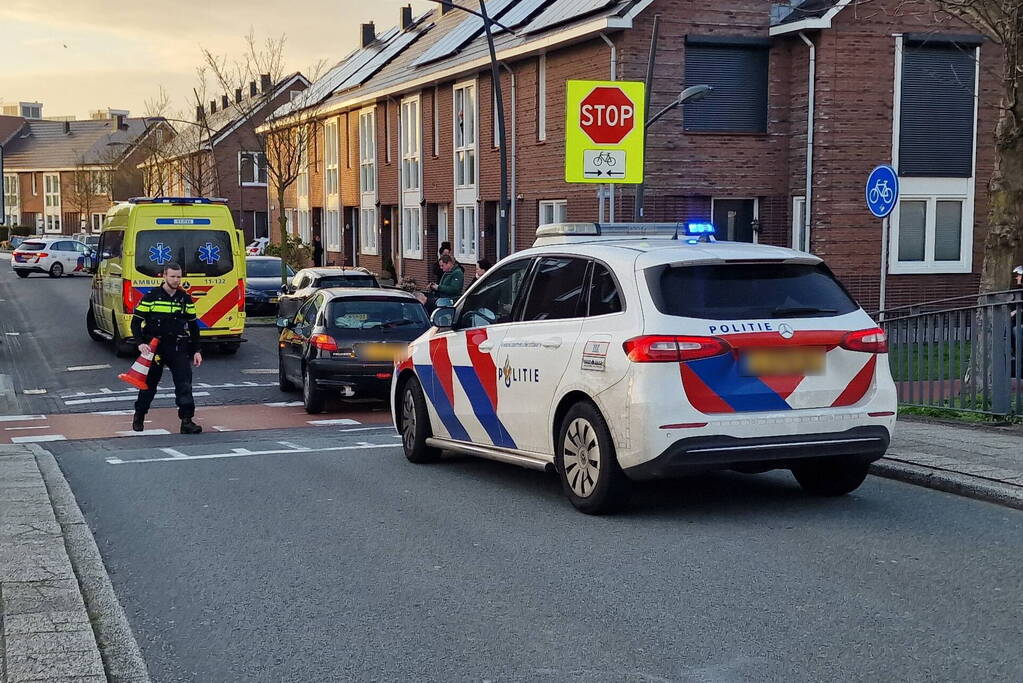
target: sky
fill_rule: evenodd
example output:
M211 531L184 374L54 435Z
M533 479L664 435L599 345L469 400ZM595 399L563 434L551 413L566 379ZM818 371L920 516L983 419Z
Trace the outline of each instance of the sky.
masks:
M285 72L306 71L322 59L332 66L358 45L361 22L375 21L378 33L399 23L401 0L277 0L175 0L159 3L152 0L59 0L45 4L34 0L0 0L0 24L4 38L0 43L0 100L7 102L28 101L43 102L43 116L74 115L83 120L94 109L129 109L133 115L143 115L147 102L156 98L162 85L171 99L170 114L194 112L195 68L202 63L201 47L233 59L243 55L246 35L251 29L258 40L285 35ZM416 16L433 6L426 0L412 2ZM207 101L219 93L219 89L208 91Z

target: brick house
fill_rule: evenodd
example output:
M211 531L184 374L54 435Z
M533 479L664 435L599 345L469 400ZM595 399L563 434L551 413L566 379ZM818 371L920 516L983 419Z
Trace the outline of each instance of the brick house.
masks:
M882 224L865 210L864 185L871 167L888 162L899 168L903 199L891 218L886 284L888 305L972 291L977 287L987 203L983 193L994 162L992 139L999 95L993 72L1001 64L997 47L928 5L878 0L866 10L847 0L809 0L783 7L752 0L696 4L679 0L491 0L491 13L515 34L498 29L495 39L508 125L512 243L517 250L531 245L537 224L555 221L592 221L598 219L597 187L563 182L565 80L645 80L654 16L661 15L649 112L670 103L685 86L706 83L715 87L711 97L676 108L648 130L644 221L712 220L723 238L792 246L822 255L867 309L879 305ZM377 35L372 24L363 25L362 45L312 86L302 105L314 109L321 129L311 146L301 194L289 190L283 210L293 212L305 235L321 226L328 262L363 265L379 273L386 265L425 284L439 242L448 238L461 262L495 256L499 177L499 153L487 48L479 19L459 10L441 6L415 18L403 7L398 27ZM618 185L608 208L618 220L632 220L636 188ZM290 104L275 115L295 115Z
M263 148L255 131L269 113L280 107L309 86L309 81L299 72L281 78L275 84L269 75L262 75L259 82L251 81L246 89L239 88L231 95L223 95L196 110L195 121L170 120L176 134L157 148L142 166L147 196L214 196L226 199L237 227L243 230L247 240L268 235L268 211L267 172Z
M147 155L147 140L170 131L162 119L116 117L103 120L57 121L17 119L20 123L4 145L4 187L6 224L33 227L41 234L74 234L82 232L99 232L105 212L115 203L142 194L142 179L137 167Z

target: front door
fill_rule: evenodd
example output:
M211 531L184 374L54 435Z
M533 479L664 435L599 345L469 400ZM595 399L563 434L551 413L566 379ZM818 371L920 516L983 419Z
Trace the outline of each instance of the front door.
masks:
M756 219L756 199L722 199L714 198L713 203L713 213L712 220L716 229L716 237L722 240L752 243L756 241L756 234L753 226Z

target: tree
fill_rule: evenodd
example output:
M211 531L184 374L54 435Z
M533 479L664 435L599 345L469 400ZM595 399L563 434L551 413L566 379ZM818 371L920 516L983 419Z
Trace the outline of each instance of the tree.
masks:
M100 206L99 196L108 194L110 172L109 168L100 168L99 164L93 161L88 161L83 154L78 153L74 169L70 175L70 181L64 189L68 204L79 215L80 227L84 228L90 220L93 208Z

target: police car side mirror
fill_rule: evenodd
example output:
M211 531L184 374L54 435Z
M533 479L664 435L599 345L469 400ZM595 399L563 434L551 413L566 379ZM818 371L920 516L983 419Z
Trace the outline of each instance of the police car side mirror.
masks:
M441 328L448 328L453 327L456 309L451 306L437 307L430 316L431 324L436 327Z

